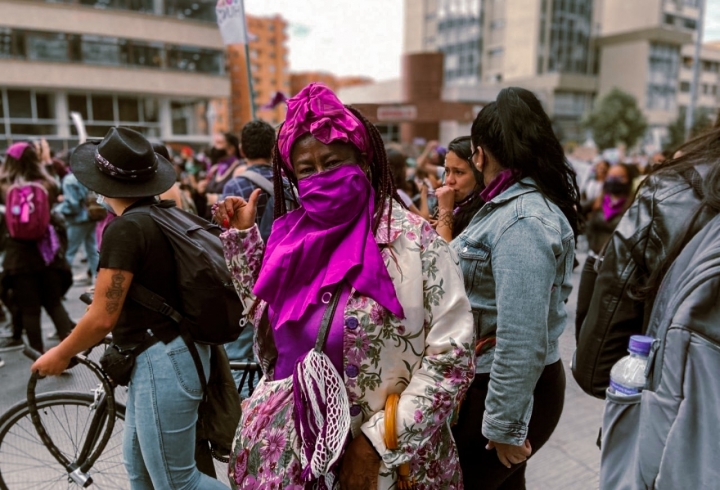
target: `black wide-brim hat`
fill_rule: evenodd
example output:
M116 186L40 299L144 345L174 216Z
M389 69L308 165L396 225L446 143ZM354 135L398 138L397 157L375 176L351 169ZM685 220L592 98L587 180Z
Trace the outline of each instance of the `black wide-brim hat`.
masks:
M80 182L92 191L104 196L114 198L139 198L159 195L171 188L175 182L177 175L171 163L161 155L154 152L151 143L141 134L131 129L122 127L112 127L103 140L85 143L79 146L73 151L70 161L71 170Z

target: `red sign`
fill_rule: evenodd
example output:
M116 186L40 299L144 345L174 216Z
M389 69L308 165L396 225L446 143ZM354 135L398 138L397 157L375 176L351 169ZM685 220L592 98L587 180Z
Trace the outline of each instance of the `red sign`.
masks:
M377 108L377 117L378 121L409 121L417 119L417 108L413 105L406 105L404 106L381 106Z

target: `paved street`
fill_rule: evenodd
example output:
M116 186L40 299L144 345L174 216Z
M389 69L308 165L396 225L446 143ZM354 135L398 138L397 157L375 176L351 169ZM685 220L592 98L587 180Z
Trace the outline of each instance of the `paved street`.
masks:
M598 488L599 451L595 444L601 419L602 402L583 394L572 378L568 366L574 349L574 316L577 286L568 305L570 316L566 330L561 339L562 358L566 368L567 382L565 409L558 428L544 448L530 461L527 473L528 488L534 490L581 490ZM0 354L7 364L0 371L0 414L11 405L24 399L30 361L17 351ZM87 373L73 371L70 375L42 382L41 390L66 389L88 390L95 384ZM73 287L68 294L67 306L72 318L77 319L83 314L84 306L78 299L84 287ZM49 319L44 317L44 334L52 333L54 329ZM575 274L574 279L576 285L580 274ZM76 267L76 273L81 272L81 267ZM579 257L581 263L585 257Z

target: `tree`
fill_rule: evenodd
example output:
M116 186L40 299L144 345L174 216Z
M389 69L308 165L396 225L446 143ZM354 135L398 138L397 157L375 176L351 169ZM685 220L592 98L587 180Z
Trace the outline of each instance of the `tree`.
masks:
M595 103L593 110L583 119L583 125L591 130L595 142L599 150L616 147L618 143L624 143L628 149L634 146L637 141L643 136L647 128L647 121L638 106L635 97L616 88L614 88Z
M686 114L684 106L679 112L677 118L673 123L668 126L668 137L662 149L669 151L674 151L685 142L685 120ZM690 133L690 138L697 136L711 127L712 123L712 111L704 107L694 110L694 118Z

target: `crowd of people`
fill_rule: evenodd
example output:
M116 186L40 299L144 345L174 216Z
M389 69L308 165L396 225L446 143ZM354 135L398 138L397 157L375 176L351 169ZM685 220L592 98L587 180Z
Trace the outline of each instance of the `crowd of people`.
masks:
M567 322L573 272L580 268L573 377L586 393L605 399L613 367L624 355L632 335L661 333L653 319L672 310L672 302L653 308L672 285L660 286L683 250L697 235L716 220L720 190L720 126L683 145L674 155L647 168L599 159L588 179L580 183L537 97L527 89L508 87L479 112L468 135L452 139L446 148L431 140L424 148L383 142L380 133L359 111L343 104L329 88L315 82L287 101L286 120L276 128L260 120L247 123L239 135L215 135L212 148L197 154L185 146L175 155L128 128L112 128L103 140L84 143L71 152L68 165L48 165L42 147L17 142L8 149L0 174L0 193L7 208L1 297L11 315L12 335L1 340L0 349L22 347L24 331L30 346L44 354L31 368L43 375L65 372L72 357L113 333L113 348L132 357L127 373L128 394L123 455L132 488L225 489L198 455L198 411L218 363L214 348L192 336L186 322L188 285L179 280L176 242L157 218L173 206L211 221L206 228L215 235L241 311L239 336L223 344L229 360L259 362L263 377L252 392L242 391L242 414L233 424L228 475L231 488L460 489L524 489L526 463L552 436L563 412L566 380L558 342ZM94 283L94 301L76 325L61 303L73 279L70 264L83 244L90 276L73 278ZM48 207L36 239L23 235L37 216L23 221L28 189L45 196L34 204ZM61 344L46 351L39 326L41 307L52 317ZM134 294L135 284L152 291L166 309L150 310ZM604 426L609 447L631 443ZM588 242L585 264L578 264L578 240L583 234ZM608 476L600 486L613 488Z

